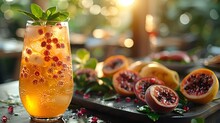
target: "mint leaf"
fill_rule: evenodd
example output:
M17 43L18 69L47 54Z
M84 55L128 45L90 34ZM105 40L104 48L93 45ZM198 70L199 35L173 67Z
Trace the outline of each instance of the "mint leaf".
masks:
M36 4L31 4L31 10L32 14L36 16L37 18L41 18L43 13L43 11L40 6L39 6Z
M26 15L32 19L35 20L39 20L39 18L38 18L34 15L28 12L21 10L17 10L20 12Z
M46 10L47 16L54 14L56 11L56 7L52 7Z

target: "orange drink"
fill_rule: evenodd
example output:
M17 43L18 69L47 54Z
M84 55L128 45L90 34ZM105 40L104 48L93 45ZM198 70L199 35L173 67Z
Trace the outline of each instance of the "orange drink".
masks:
M70 46L69 37L68 22L62 22L54 23L54 25L42 25L36 24L39 22L32 21L28 21L26 27L25 35L24 40L24 44L22 54L20 70L19 87L19 91L21 100L25 108L32 118L51 119L59 119L68 107L71 101L73 93L72 65L71 51Z

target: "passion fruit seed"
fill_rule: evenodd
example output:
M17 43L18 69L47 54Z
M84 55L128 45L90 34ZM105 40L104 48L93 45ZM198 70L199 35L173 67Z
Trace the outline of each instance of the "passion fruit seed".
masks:
M45 50L43 54L46 56L49 56L50 55L50 51L49 50Z
M193 74L188 78L186 82L188 84L184 87L184 91L185 89L187 93L191 95L201 95L207 93L210 87L212 86L213 82L212 76L204 73L200 73L202 74Z
M136 82L137 77L138 76L133 73L128 71L124 71L123 73L122 71L117 79L119 83L120 81L121 88L125 88L124 89L129 91L133 91L133 86L132 85L135 80Z
M159 102L160 102L164 105L171 105L176 102L177 98L175 96L170 90L166 88L162 88L156 87L155 90L154 95L155 93L155 96Z
M39 76L40 74L37 70L35 73L36 76Z
M47 39L47 43L51 43L51 39L49 39L51 38Z
M52 39L53 43L56 43L54 44L58 43L58 39L57 38L54 38Z
M50 50L52 47L51 45L46 45L46 49Z
M50 57L49 56L45 56L44 59L45 61L49 62L50 61Z
M47 32L46 34L45 32L45 37L48 38L52 37L53 33Z

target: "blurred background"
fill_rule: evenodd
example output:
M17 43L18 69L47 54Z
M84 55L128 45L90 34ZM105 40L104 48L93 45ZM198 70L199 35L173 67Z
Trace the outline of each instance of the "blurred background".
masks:
M196 54L200 58L204 58L211 54L219 54L220 38L220 0L0 0L0 83L18 79L18 74L22 47L25 25L28 18L16 11L19 9L23 9L30 12L30 3L36 3L45 9L52 6L57 6L58 10L68 11L70 14L70 19L69 23L71 47L73 53L79 48L85 48L89 50L92 56L96 58L100 61L111 55L120 54L137 59L145 57L151 53L166 50L181 50Z

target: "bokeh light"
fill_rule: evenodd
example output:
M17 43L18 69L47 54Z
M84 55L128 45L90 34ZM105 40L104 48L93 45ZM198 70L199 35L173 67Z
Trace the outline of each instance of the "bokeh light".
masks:
M218 13L215 9L211 9L210 12L210 16L213 20L217 20L219 18L219 14Z
M185 25L189 23L190 22L190 18L189 14L185 13L181 15L180 18L180 22Z
M134 2L134 0L118 0L118 4L121 6L126 7L131 6Z
M124 45L126 48L130 48L133 47L134 43L135 42L131 39L129 38L124 40Z

